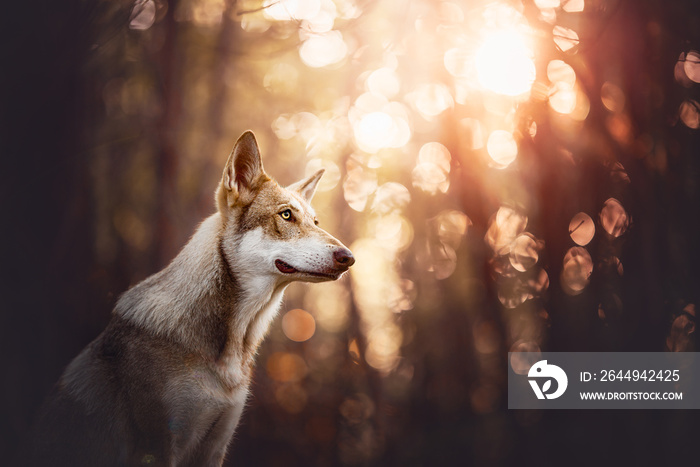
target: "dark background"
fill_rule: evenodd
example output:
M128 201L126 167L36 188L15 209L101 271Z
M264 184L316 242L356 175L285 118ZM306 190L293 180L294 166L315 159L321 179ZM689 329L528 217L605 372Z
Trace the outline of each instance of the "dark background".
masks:
M559 131L546 102L532 98L519 110L538 123L536 137L522 137L517 169L498 176L517 182L532 200L519 207L529 213L528 231L546 243L538 262L549 276L549 287L515 308L505 308L497 296L513 276L483 240L502 199L493 192L488 168L463 149L457 122L463 109L456 105L438 124L439 140L452 152L451 190L441 198L430 198L413 189L408 218L415 228L414 245L432 241L427 222L442 205L463 211L472 223L457 253L455 273L440 281L424 269L419 245L398 254L397 269L414 283L413 306L397 319L404 336L400 364L387 375L362 360L368 342L354 300L347 325L332 338L344 349L354 342L358 352L340 352L324 371L331 377L301 382L309 398L301 412L290 412L277 402L279 385L265 371L264 361L274 351L305 353L311 344L286 342L277 325L260 355L251 401L230 452L230 465L518 465L593 462L604 465L665 465L697 463L698 415L689 411L508 411L505 396L505 354L520 340L518 323L529 323L527 342L544 351L694 351L700 255L697 238L700 221L700 133L679 121L679 104L698 97L700 84L678 82L673 73L680 54L700 49L700 14L697 1L588 2L579 22L581 42L577 56L567 57L554 48L542 50L543 59L564 58L573 66L592 105L586 121L571 134ZM281 40L274 29L251 40L237 27L236 2L225 2L226 14L215 34L197 33L186 19L175 19L176 3L158 2L157 21L145 37L128 28L132 4L120 1L38 1L5 5L1 16L0 129L2 219L0 316L2 385L0 461L10 459L28 430L39 405L68 362L104 328L118 293L165 265L213 206L212 195L226 152L243 129L254 128L271 155L266 169L288 182L303 175L281 152L270 129L273 104L240 84L226 87L222 77L264 66L250 50L270 55L269 44ZM567 296L560 284L563 256L572 245L566 229L571 216L580 210L589 213L599 227L588 249L593 259L592 280L581 295ZM620 200L632 222L621 238L604 234L597 214L609 197ZM627 98L621 134L601 104L601 84L614 80ZM206 110L196 116L183 100L199 67L208 69ZM343 206L334 232L349 245L360 236L364 215L350 210ZM202 158L186 159L181 134L204 131ZM131 99L116 113L111 89L133 83ZM522 10L534 29L542 26L531 1ZM614 256L625 266L621 276L605 262ZM622 163L630 183L615 176L614 163ZM291 305L302 306L304 289L292 293ZM224 107L230 102L240 110L231 119ZM351 301L360 292L346 279ZM363 2L359 21L374 8ZM300 84L299 100L314 90ZM397 169L396 180L411 180Z

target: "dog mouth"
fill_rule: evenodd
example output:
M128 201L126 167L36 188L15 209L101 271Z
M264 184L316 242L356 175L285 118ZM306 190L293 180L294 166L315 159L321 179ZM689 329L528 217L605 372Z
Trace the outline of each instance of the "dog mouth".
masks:
M275 259L275 265L279 271L285 274L292 274L300 271L297 270L297 269L281 260L277 259L276 261Z
M298 274L315 277L332 279L336 279L347 270L345 269L329 272L302 271L279 259L275 260L276 267L281 273L290 275L293 274Z

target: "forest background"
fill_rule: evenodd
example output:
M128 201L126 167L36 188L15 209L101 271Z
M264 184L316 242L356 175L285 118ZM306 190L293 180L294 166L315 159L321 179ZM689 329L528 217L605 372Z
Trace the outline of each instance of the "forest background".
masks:
M228 153L240 132L251 128L258 137L267 171L285 184L323 167L327 170L314 203L323 227L349 245L358 260L350 275L337 283L290 287L281 314L259 354L249 406L229 453L230 465L514 465L583 453L587 457L633 465L669 465L674 460L697 459L697 416L684 411L507 411L507 352L520 351L694 351L700 253L697 238L700 225L700 8L696 1L568 0L481 1L251 0L67 0L12 3L1 16L0 128L2 228L1 361L3 372L0 459L10 458L63 367L104 328L116 299L128 287L164 267L213 208L213 193Z

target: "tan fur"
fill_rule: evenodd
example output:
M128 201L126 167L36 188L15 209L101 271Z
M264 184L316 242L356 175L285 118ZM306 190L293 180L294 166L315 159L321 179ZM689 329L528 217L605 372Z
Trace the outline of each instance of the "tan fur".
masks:
M280 306L285 288L293 281L315 282L338 279L354 262L351 253L341 243L316 225L315 213L309 203L322 172L283 189L264 172L255 138L249 131L240 137L226 164L216 195L217 212L202 222L186 246L167 267L128 290L116 304L112 321L104 332L71 362L63 375L41 421L28 465L193 465L220 465L246 403L255 354Z

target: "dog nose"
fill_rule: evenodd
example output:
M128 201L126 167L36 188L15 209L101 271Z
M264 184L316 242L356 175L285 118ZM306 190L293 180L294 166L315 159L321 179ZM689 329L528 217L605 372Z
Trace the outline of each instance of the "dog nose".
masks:
M351 251L345 248L341 248L333 252L333 258L336 264L348 268L354 264L355 260L353 255Z

